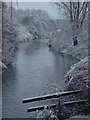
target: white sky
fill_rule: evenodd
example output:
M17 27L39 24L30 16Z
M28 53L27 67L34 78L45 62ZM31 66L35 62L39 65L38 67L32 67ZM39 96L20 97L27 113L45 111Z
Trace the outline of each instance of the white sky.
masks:
M18 5L19 8L24 9L28 9L26 8L31 9L39 9L47 11L51 17L55 19L59 18L58 10L57 9L55 5L51 2L19 2ZM13 5L16 9L17 7L16 3L13 3Z

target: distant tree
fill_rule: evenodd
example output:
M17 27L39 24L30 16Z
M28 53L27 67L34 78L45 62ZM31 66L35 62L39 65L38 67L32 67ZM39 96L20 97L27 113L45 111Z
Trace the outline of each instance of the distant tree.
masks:
M66 14L68 15L72 28L73 42L73 44L74 46L78 44L78 34L83 24L85 19L88 12L88 2L81 2L78 0L78 2L71 2L72 1L70 0L70 2L56 2L55 3L58 7L63 9Z
M29 24L33 23L33 21L34 21L32 16L24 16L21 21L22 24L25 25L31 25Z

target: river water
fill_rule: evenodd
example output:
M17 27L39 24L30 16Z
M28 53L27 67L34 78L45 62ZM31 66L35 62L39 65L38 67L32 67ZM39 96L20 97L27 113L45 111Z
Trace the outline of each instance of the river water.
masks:
M7 69L3 74L2 80L3 92L2 91L3 97L2 96L3 102L3 118L21 118L36 117L36 113L27 113L27 108L33 106L40 105L44 103L48 104L50 102L39 102L24 104L22 104L22 99L30 97L34 97L56 92L60 90L58 89L63 89L64 83L64 77L67 71L70 67L73 61L71 57L60 55L56 53L51 50L49 50L47 44L48 40L44 40L34 40L30 42L25 43L21 43L17 52L16 57L14 64Z

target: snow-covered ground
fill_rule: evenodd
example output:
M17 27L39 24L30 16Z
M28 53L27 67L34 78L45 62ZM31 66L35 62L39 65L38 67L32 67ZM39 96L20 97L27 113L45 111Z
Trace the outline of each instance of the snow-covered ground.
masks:
M71 66L70 70L68 71L65 77L65 81L64 88L65 91L80 90L86 90L80 93L70 95L61 97L60 100L61 103L65 102L76 101L81 100L88 99L88 89L89 85L88 87L89 83L88 70L89 64L88 64L90 61L90 56L88 57L87 57L83 59ZM71 117L73 119L72 120L77 118L78 120L79 118L79 116L82 115L84 116L81 116L83 120L86 117L83 115L88 115L89 113L88 109L88 105L89 105L87 101L85 102L83 104L83 102L79 104L75 103L77 104L74 104L66 106L62 106L62 110L63 108L64 110L62 113L62 117L66 117L67 118ZM59 115L61 114L59 113L58 113ZM76 118L74 117L77 116ZM71 120L71 119L67 119L70 120Z
M66 31L60 30L58 32L58 28L56 31L52 32L51 38L52 42L52 46L55 51L65 54L72 56L75 58L79 59L79 60L84 58L88 56L88 30L84 28L81 32L78 37L78 45L74 46L73 46L72 42L73 43L72 35L71 32L64 32ZM66 28L69 30L67 31L70 31L70 28Z
M81 60L77 63L71 66L70 70L68 71L65 77L65 87L67 90L71 90L82 89L88 88L88 81L89 83L88 74L88 62L90 62L90 57L87 57Z

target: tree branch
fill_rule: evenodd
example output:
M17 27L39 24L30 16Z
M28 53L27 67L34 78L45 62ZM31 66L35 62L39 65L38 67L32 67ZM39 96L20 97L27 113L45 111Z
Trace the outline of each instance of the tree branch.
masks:
M70 7L69 7L63 2L62 3L67 9L69 13L70 11Z
M86 2L85 7L84 9L83 7L83 14L82 12L83 15L81 20L80 27L82 27L83 22L86 16L88 4L88 2Z

